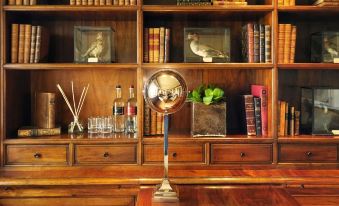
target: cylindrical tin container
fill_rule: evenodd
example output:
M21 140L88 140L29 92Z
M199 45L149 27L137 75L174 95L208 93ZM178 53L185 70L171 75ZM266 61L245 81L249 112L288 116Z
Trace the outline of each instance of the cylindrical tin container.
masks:
M36 126L39 128L55 128L55 93L46 93L42 92L44 93L36 93L35 103L36 101L35 110L35 118Z

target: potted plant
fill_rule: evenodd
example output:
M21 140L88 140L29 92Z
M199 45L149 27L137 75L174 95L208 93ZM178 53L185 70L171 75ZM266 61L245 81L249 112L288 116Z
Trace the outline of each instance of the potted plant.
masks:
M226 136L226 104L224 96L224 91L220 88L216 87L212 85L201 85L188 94L188 101L192 102L192 123L191 132L193 136Z

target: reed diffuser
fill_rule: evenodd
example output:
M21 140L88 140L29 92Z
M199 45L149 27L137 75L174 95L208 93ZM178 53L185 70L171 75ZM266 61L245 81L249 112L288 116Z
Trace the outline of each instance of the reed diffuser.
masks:
M57 87L62 95L67 105L73 116L73 121L69 124L68 129L68 133L80 133L84 131L84 127L83 126L79 120L79 116L86 97L89 86L89 84L85 87L82 90L82 91L78 104L76 105L74 90L74 85L72 80L71 82L72 97L73 103L73 108L72 106L64 92L62 88L58 83L57 86Z

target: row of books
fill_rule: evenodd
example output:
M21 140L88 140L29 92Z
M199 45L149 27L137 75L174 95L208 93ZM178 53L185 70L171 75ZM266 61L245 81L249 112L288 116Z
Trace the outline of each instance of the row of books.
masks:
M268 63L272 62L271 51L271 27L272 26L268 25L259 24L251 22L249 23L248 23L242 27L242 53L244 62L253 63Z
M285 101L279 101L278 106L278 111L279 109L278 116L278 136L286 136L290 135L291 136L299 135L300 133L300 111L297 111L295 107Z
M247 95L243 95L244 99L245 115L246 121L247 135L252 136L267 136L268 134L268 103L267 105L268 97L268 92L266 87L262 85L251 85L251 94Z
M164 134L164 115L160 113L158 113L150 109L150 107L145 102L144 115L144 135L160 135Z
M48 38L45 30L42 26L38 26L27 24L12 24L11 37L11 63L38 63L42 57L47 56Z
M8 5L23 5L27 6L31 5L35 5L37 4L37 0L8 0Z
M294 63L295 58L295 54L296 38L297 27L291 24L279 24L278 29L278 48L279 46L278 53L278 62L281 63Z
M88 6L86 5L93 6L91 5L98 6L111 6L109 5L119 6L136 5L136 0L70 0L70 5L83 6Z
M295 6L295 0L278 0L278 5L281 6Z
M247 1L245 0L212 0L212 5L217 6L235 5L244 6L242 5L247 5Z
M177 0L177 5L211 5L211 0Z
M313 4L313 5L320 6L335 6L333 7L339 6L339 0L316 0Z
M168 28L163 27L157 28L145 28L144 31L144 41L143 50L144 54L143 58L145 63L165 63L169 62L170 39L170 29Z

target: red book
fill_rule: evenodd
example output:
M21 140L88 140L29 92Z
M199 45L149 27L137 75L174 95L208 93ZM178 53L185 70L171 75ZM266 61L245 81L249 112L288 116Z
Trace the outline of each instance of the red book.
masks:
M266 86L258 85L251 85L251 93L254 97L258 97L261 98L261 109L262 127L262 134L263 136L267 136L268 134L268 92Z
M246 121L247 135L251 136L255 136L256 135L255 114L254 103L253 99L253 95L244 95L243 94L244 98L245 113Z

